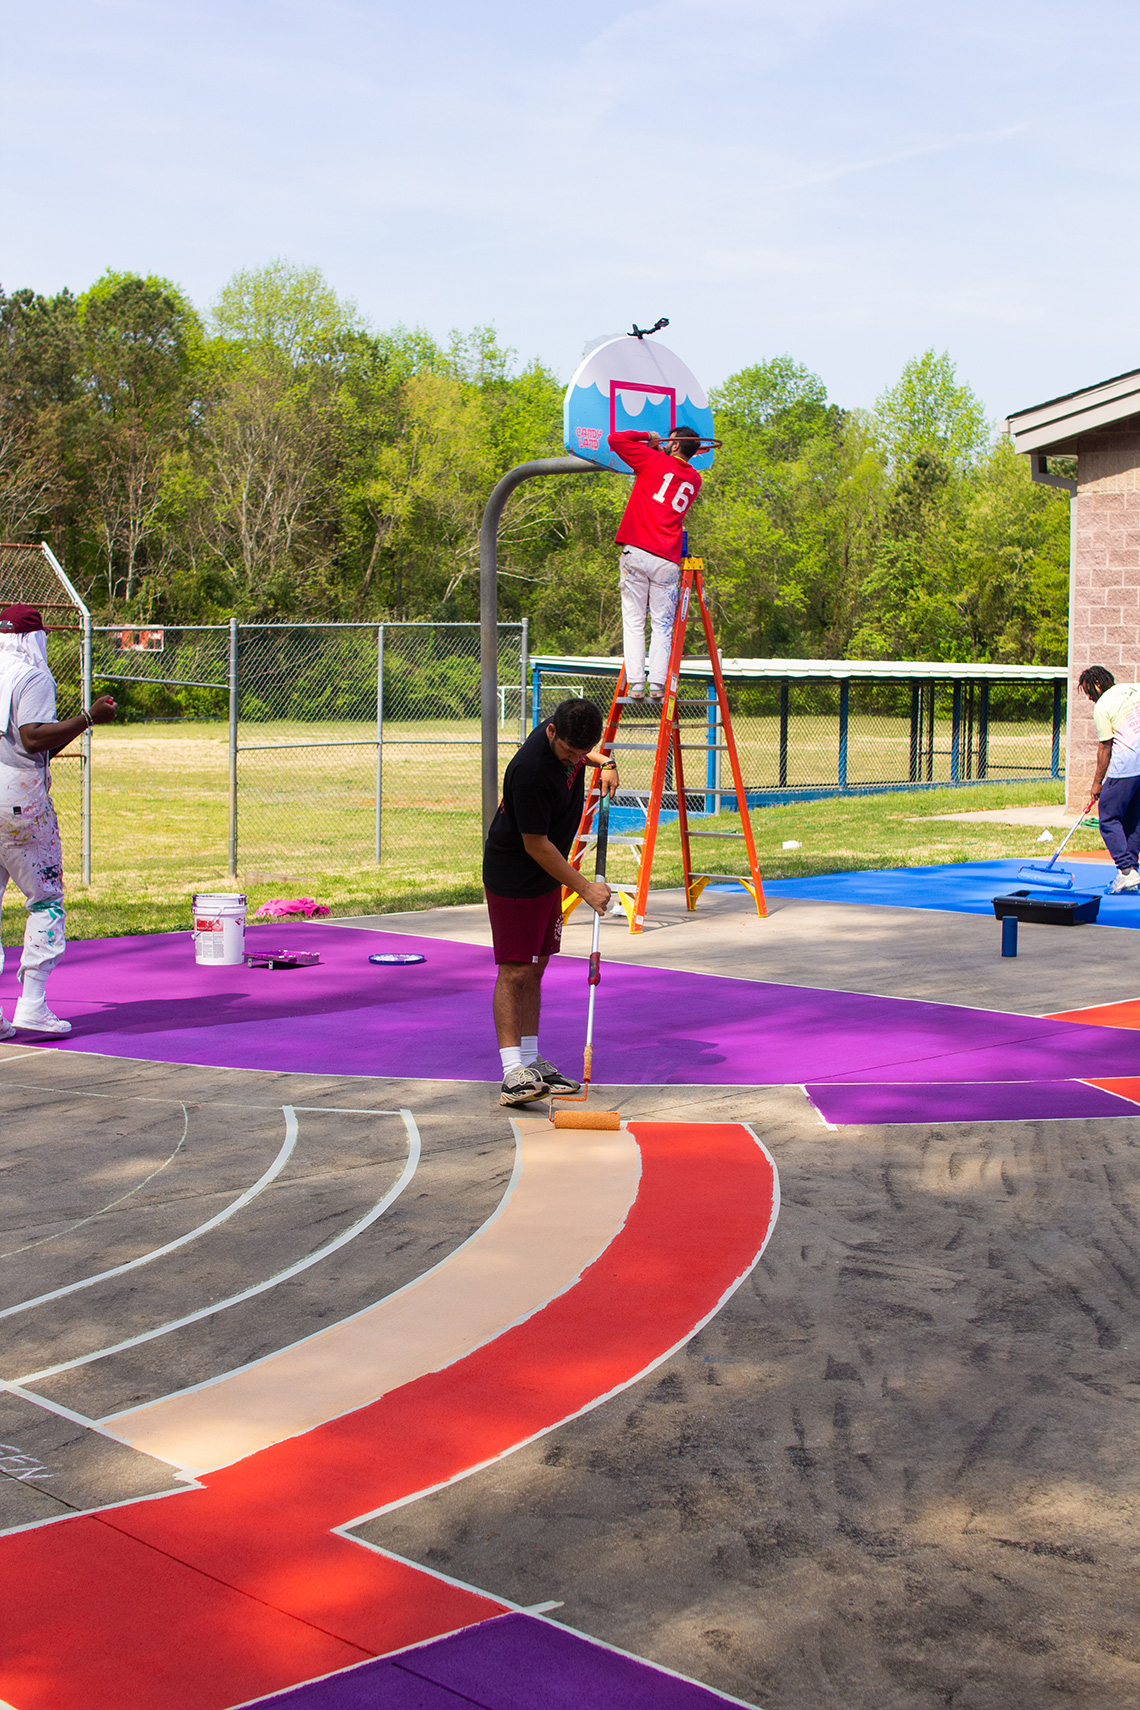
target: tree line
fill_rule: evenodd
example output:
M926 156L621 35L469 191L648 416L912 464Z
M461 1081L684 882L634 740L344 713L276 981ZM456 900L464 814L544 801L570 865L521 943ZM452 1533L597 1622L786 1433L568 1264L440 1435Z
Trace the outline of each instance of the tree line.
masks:
M319 274L280 262L236 274L205 317L165 279L109 272L83 293L0 292L0 537L48 540L100 621L189 623L239 619L475 619L478 607L478 521L491 486L514 463L561 452L562 381L537 361L521 366L489 327L454 334L446 345L417 330L373 331ZM1064 495L1035 483L946 355L929 351L910 362L869 412L835 405L820 378L787 355L754 362L729 378L710 398L723 444L692 517L692 547L704 556L721 646L730 655L1063 663L1065 659L1069 536ZM500 608L505 620L529 616L534 650L599 654L621 650L614 536L629 483L602 473L526 484L509 503L500 540Z

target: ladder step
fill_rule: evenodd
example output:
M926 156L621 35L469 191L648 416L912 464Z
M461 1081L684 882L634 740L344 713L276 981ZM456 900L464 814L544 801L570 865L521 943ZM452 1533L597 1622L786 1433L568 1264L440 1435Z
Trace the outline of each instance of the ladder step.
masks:
M704 752L708 753L717 752L726 753L730 751L726 744L695 744L681 743L682 751Z
M703 831L690 828L688 833L689 837L744 839L745 834L741 832Z
M738 874L694 872L690 876L691 880L699 879L712 880L719 880L746 885L753 883L751 874Z
M621 749L626 750L634 750L655 752L658 746L658 743L647 743L615 742L612 746L613 750Z

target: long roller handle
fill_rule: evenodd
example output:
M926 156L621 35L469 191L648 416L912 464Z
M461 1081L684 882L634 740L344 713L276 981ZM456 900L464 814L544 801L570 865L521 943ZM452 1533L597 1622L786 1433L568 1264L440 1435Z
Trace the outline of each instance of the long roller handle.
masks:
M1048 871L1060 857L1068 843L1092 807L1095 798L1090 797L1089 801L1050 860L1044 871Z
M595 911L588 971L589 992L584 1065L584 1081L589 1084L592 1066L592 1040L596 989L601 979L600 960L600 935L601 915ZM604 880L607 855L610 799L604 792L600 797L596 848L595 879Z

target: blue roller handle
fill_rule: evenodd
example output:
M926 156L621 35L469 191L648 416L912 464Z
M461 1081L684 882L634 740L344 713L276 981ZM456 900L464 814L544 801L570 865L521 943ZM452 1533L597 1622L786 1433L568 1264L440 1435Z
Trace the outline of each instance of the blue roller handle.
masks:
M1003 957L1016 957L1018 953L1018 919L1016 915L1009 914L1002 917L1002 946L1001 953Z

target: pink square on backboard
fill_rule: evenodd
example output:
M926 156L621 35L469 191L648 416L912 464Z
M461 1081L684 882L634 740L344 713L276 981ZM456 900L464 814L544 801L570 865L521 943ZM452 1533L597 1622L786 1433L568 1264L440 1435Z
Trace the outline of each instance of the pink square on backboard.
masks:
M670 405L670 431L676 426L676 388L655 384L650 384L643 381L629 382L614 379L610 383L610 432L616 431L616 394L621 391L639 392L659 397L668 397Z

